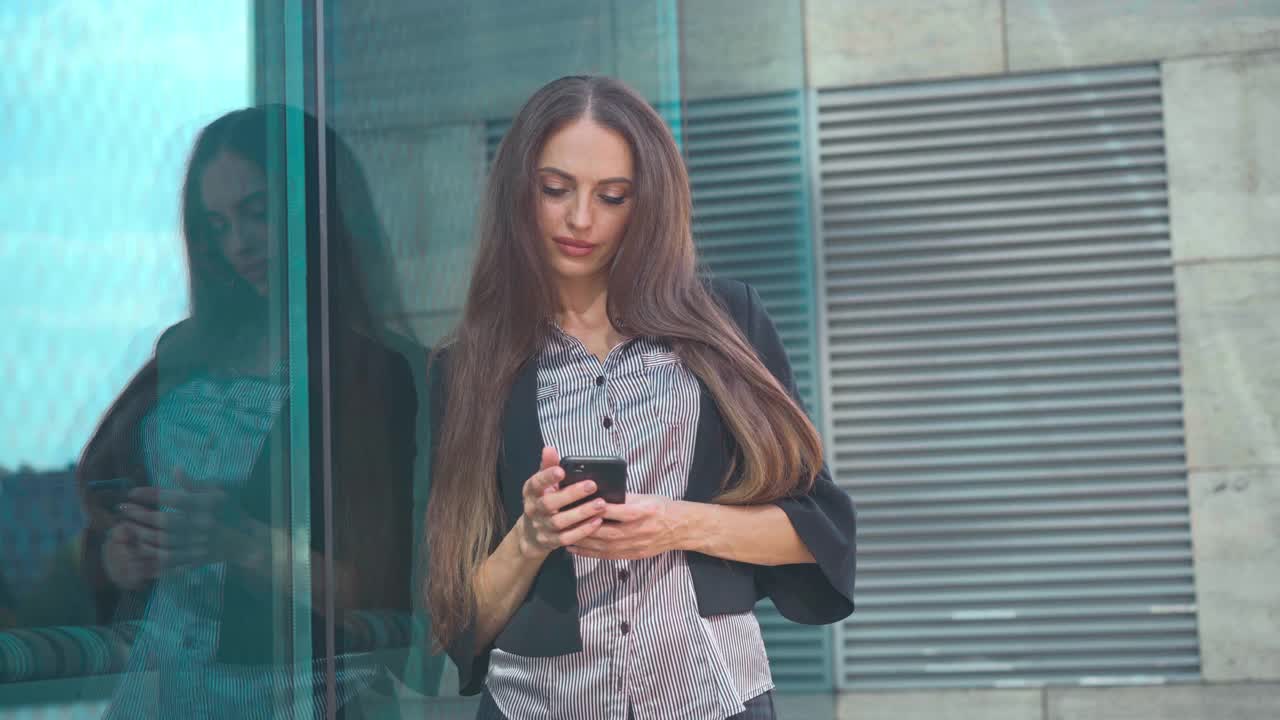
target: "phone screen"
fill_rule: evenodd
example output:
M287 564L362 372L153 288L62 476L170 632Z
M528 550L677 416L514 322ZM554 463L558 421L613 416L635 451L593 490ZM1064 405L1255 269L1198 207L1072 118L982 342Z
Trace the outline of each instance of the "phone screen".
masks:
M562 509L568 509L601 497L608 503L620 504L625 502L626 490L626 463L622 458L569 456L562 459L561 466L565 473L565 479L559 487L564 488L576 483L588 480L595 481L598 490L591 495Z

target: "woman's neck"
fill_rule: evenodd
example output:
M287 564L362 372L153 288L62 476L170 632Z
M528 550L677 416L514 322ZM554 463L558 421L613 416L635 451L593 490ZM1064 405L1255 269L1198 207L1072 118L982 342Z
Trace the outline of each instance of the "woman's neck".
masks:
M560 290L561 309L555 318L562 330L580 341L594 354L602 360L606 358L609 351L624 339L621 333L613 326L608 314L607 287L604 283L565 283Z

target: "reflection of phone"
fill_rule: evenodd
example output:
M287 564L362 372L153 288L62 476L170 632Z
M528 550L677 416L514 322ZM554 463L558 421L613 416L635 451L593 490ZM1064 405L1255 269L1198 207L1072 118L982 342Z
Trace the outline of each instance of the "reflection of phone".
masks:
M568 509L597 498L602 498L608 503L620 504L625 502L626 494L626 461L616 457L601 457L569 456L562 458L560 464L565 473L565 479L559 484L562 489L579 482L591 480L597 484L597 491L590 496L566 506L562 510Z
M134 486L133 482L127 478L110 478L112 479L92 480L86 483L87 489L101 505L112 507L116 504L124 501L128 493Z

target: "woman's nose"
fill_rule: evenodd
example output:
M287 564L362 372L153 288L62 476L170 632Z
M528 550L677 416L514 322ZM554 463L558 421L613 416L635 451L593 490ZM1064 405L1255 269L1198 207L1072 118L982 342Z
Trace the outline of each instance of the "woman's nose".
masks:
M232 222L225 233L223 240L223 250L228 257L252 256L258 253L262 244L261 240L255 236L254 232L242 222Z
M589 228L592 222L590 202L589 196L580 194L569 207L568 214L567 223L571 229L578 230L585 230Z
M229 258L233 259L249 255L251 247L242 228L233 226L227 230L224 240L224 251Z

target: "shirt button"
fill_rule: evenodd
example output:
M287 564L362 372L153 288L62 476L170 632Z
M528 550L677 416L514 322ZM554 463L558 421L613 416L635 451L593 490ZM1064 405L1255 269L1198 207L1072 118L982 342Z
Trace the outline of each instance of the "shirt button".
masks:
M607 429L611 428L614 422L608 417L603 418L603 428Z
M630 574L629 570L624 568L619 570L618 575L618 579L622 582L626 582L629 578Z
M620 630L623 635L627 635L630 631L631 627L629 623L624 621L620 625Z
M596 377L595 382L597 386L603 386L605 383L605 376L601 375Z

